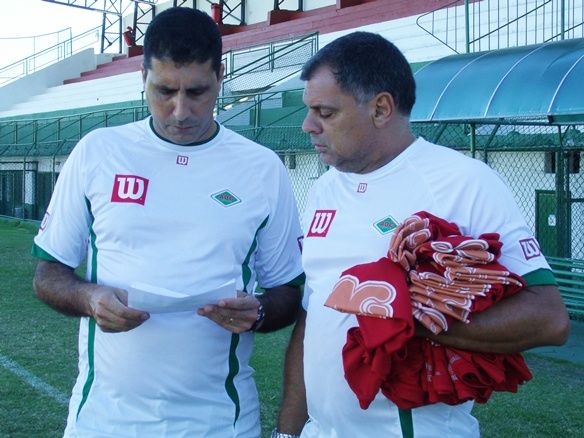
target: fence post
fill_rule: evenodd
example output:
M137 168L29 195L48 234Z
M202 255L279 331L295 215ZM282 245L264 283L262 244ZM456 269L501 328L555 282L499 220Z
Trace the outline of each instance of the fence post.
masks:
M561 28L560 39L564 41L565 35L565 0L561 0L560 5L560 12L561 16L560 18Z
M14 216L24 220L25 215L25 210L24 206L26 197L26 154L22 159L21 194L21 202L19 207L14 206Z
M51 183L51 192L53 192L55 187L56 179L56 153L54 153L52 157L52 164Z
M261 103L261 99L257 94L254 98L256 101L255 107L254 122L254 128L256 128L257 129L260 125L260 119Z
M471 130L470 135L470 146L471 154L472 158L475 158L476 154L476 128L474 123L471 123L470 126Z
M565 257L570 258L572 257L571 236L571 229L572 221L571 216L572 198L570 188L570 166L569 151L564 151L563 155L564 177L565 183L563 193L564 197L563 214L565 226L563 230L563 245L562 250Z
M567 229L566 200L565 185L566 185L565 176L564 153L562 134L561 130L561 126L558 126L558 133L559 149L555 152L556 158L556 172L555 187L557 207L557 217L556 240L558 251L560 257L569 257L569 255L566 251L566 246L565 237Z
M469 10L469 0L465 0L465 53L470 53L470 24L469 15L470 11Z

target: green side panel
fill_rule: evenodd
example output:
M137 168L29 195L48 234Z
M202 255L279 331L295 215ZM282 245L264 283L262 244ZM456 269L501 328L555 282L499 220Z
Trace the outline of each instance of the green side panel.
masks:
M232 334L231 341L229 357L229 372L225 383L225 387L228 394L230 398L233 402L235 407L234 424L237 422L241 409L239 396L236 388L234 382L235 377L239 371L239 362L236 353L238 343L240 338L238 334Z

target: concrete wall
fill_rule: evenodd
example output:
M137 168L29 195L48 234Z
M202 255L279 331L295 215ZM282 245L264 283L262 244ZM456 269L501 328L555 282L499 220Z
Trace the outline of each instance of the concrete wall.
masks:
M104 62L109 59L109 55L95 55L93 48L89 48L61 61L4 86L0 88L0 111L4 111L16 104L25 101L31 97L42 93L48 88L62 84L63 80L72 77L79 76L81 72L94 69L98 63Z

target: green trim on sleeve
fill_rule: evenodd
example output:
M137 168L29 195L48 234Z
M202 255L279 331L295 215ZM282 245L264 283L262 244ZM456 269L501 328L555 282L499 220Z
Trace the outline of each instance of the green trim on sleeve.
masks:
M251 257L257 247L258 241L257 243L258 234L262 228L264 228L268 222L269 216L267 216L257 229L253 239L252 243L244 261L242 265L243 291L248 293L248 288L250 280L251 280L252 272L250 264Z
M296 286L303 286L305 283L306 278L304 273L302 273L289 282L284 285L295 287Z
M557 286L558 284L554 276L552 271L548 269L541 268L524 275L523 274L523 278L527 286L548 285L552 285Z
M91 219L90 229L89 230L90 234L91 256L91 264L90 281L93 283L97 283L97 258L98 250L96 244L96 235L93 226L95 220L92 211L91 204L87 196L85 199L87 208Z
M31 253L33 256L46 261L53 262L60 262L57 259L37 245L33 242L32 248L31 249Z

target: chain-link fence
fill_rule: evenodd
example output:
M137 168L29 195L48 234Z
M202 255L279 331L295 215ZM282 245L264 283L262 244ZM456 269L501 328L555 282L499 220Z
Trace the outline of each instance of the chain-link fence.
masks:
M422 123L413 125L414 132L433 142L451 147L485 162L497 171L510 187L519 207L539 241L546 255L584 260L584 175L580 167L584 145L584 125L557 126L533 123L508 124L454 124ZM119 125L144 118L148 113L147 108L142 106L42 120L7 122L0 124L0 215L40 220L43 216L62 165L76 142L89 131L98 127ZM250 95L249 99L256 103L219 114L227 115L224 124L249 138L277 152L288 170L300 210L304 211L307 194L314 181L326 170L314 152L308 135L302 132L300 124L305 112L297 89L274 96L274 93ZM295 122L287 126L282 125L282 121Z
M62 165L79 139L92 130L100 127L115 126L143 119L148 113L147 106L120 108L45 119L7 121L0 123L0 215L13 216L19 218L40 220L43 216Z
M79 138L92 129L126 123L144 118L139 116L148 114L145 107L117 111L117 117L106 117L102 114L84 117L74 116L60 119L60 124L54 121L32 124L37 130L26 133L26 138L40 138L46 125L60 125L64 129L59 133L52 133L50 138L62 136L65 132L69 132L70 137L64 140L46 140L38 144L32 143L10 144L0 145L0 214L20 218L38 220L42 219L48 205L53 188L63 164ZM304 209L308 191L314 180L320 176L326 169L312 150L309 137L301 130L300 126L268 126L255 128L250 127L232 126L240 134L273 150L278 154L288 170L300 210ZM16 128L21 134L25 130Z
M499 173L509 186L521 211L538 239L544 253L549 256L584 259L584 175L580 168L584 146L584 126L575 125L557 126L529 123L510 124L414 124L414 130L429 140L454 148L485 162Z

